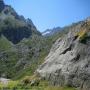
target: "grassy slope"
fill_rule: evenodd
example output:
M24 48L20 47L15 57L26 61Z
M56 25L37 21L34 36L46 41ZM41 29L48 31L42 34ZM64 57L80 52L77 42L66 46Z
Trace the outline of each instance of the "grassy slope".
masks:
M12 46L11 42L9 42L3 35L1 36L0 37L0 49L1 51L4 50L2 51L6 50L5 51L10 49Z
M9 76L11 73L13 73L13 72L10 72L13 69L13 66L15 63L16 62L17 54L16 52L14 52L14 50L13 50L13 44L9 41L2 35L2 36L0 36L0 54L1 56L0 56L0 74L1 74L5 76L6 73L7 75ZM11 67L12 67L12 68ZM9 75L8 75L9 74Z
M49 52L50 48L50 46L51 45L47 44L47 40L42 37L38 37L37 36L33 37L27 40L25 40L18 44L20 45L21 43L21 45L24 44L28 47L31 47L29 55L27 57L31 63L29 66L22 70L17 74L15 75L14 79L19 79L24 78L22 77L29 75L27 76L32 75L33 75L34 72L43 61L44 63L44 58L46 57ZM38 57L37 55L38 52Z

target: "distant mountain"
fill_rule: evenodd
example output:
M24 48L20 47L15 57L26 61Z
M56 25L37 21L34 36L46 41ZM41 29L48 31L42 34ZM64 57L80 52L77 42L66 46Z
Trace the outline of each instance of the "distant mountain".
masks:
M57 33L63 29L59 27L55 27L57 28L49 29L48 29L43 32L42 33L43 36L51 36Z

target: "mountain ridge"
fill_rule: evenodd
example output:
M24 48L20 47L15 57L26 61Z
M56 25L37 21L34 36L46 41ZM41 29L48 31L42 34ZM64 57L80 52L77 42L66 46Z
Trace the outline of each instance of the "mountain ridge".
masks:
M42 33L43 36L51 36L59 32L61 32L59 31L63 29L59 27L55 27L52 29L48 29L43 32Z

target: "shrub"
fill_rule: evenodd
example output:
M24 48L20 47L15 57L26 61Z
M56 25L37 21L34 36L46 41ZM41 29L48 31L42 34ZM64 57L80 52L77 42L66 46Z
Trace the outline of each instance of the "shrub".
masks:
M85 30L82 30L78 33L79 37L80 41L81 40L85 38L87 35L87 31Z
M89 31L85 30L81 30L75 35L78 36L80 42L85 43L86 43L86 38L88 37L87 32Z
M29 76L27 76L21 81L23 84L27 84L26 85L30 83L31 81Z

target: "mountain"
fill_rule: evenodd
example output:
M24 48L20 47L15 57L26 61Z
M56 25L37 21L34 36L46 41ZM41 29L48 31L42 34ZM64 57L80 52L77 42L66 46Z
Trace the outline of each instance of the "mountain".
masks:
M40 34L39 30L38 32L35 26L31 20L30 19L26 19L22 16L18 15L15 11L11 6L7 5L4 4L3 0L1 0L0 3L1 12L0 13L0 35L4 35L8 40L15 44L16 44L25 38L28 38L34 34L36 34L40 35Z
M57 28L49 29L48 29L43 32L42 33L43 36L51 36L57 33L61 30L63 29L59 27L55 27Z
M63 27L64 28L56 27L58 28L49 29L42 33L39 32L36 27L33 23L31 19L26 19L22 16L18 15L16 11L10 6L4 4L3 0L0 0L0 78L0 89L13 90L19 90L23 89L24 90L28 89L33 90L74 90L78 89L83 90L89 90L90 88L90 18L87 18L86 20L71 24L71 25ZM7 83L7 84L4 83L8 82ZM73 88L75 87L76 89Z
M59 32L52 35L48 37L43 37L39 31L38 32L35 26L32 21L33 20L27 19L26 19L22 16L18 15L14 9L10 6L4 4L4 8L1 10L0 15L0 75L1 77L5 77L11 79L19 79L27 75L32 75L37 67L44 61L44 59L49 52L52 45L58 38L62 36L66 33L67 33L71 26L69 27L64 28ZM58 28L57 28L56 31L60 29ZM3 0L2 1L2 3L4 3Z
M4 0L0 0L0 12L4 9L5 5L3 1Z
M58 39L52 47L49 54L45 59L45 62L38 68L36 72L43 78L49 81L53 85L66 86L79 88L81 90L90 90L90 19L87 19L87 20L80 22L82 23L77 24L69 29L68 33L66 34L62 37Z
M53 35L49 37L43 37L41 33L38 31L36 27L33 23L31 19L26 19L22 16L18 15L17 13L11 6L7 5L4 4L3 0L0 0L0 9L1 7L0 16L0 77L9 78L7 79L12 79L14 80L23 78L23 77L28 75L32 75L37 68L44 60L44 59L49 52L52 45L56 40L59 36L58 34L57 37Z
M41 34L37 29L33 23L31 19L26 19L22 16L18 15L17 13L11 6L7 5L4 4L3 0L0 0L0 76L3 77L14 79L20 78L26 75L34 74L33 73L36 68L37 68L38 64L40 64L43 60L43 59L47 54L49 51L50 46L46 45L47 40L44 38L43 38Z

